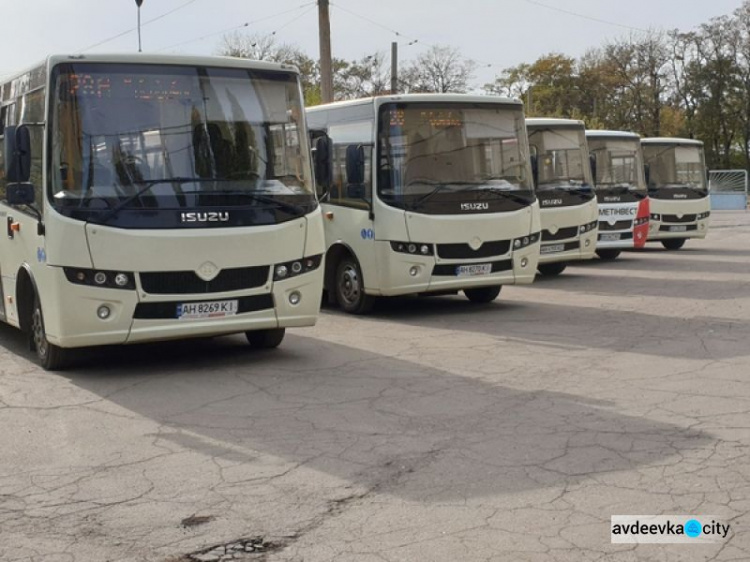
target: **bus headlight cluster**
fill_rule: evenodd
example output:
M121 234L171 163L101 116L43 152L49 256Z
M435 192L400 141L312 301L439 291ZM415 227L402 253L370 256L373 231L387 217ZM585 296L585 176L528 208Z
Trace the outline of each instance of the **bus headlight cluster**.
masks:
M708 211L706 212L705 212L697 214L696 219L697 220L703 220L707 219L710 215L710 212Z
M536 232L528 235L521 238L518 238L513 241L513 250L519 250L534 244L540 240L540 232Z
M589 232L597 228L598 224L598 220L580 226L580 234L584 234Z
M273 281L278 281L294 277L314 270L318 268L322 261L322 255L318 255L274 265Z
M402 253L417 255L430 256L434 255L434 246L430 244L414 242L399 242L391 241L390 243L393 250L397 252Z
M650 215L650 219L656 221L661 221L661 215L659 214L653 213Z
M635 218L633 225L637 227L646 224L648 224L649 220L648 216L645 217Z
M108 288L131 290L135 290L135 275L131 272L122 272L114 271L64 267L63 269L68 281L75 284Z

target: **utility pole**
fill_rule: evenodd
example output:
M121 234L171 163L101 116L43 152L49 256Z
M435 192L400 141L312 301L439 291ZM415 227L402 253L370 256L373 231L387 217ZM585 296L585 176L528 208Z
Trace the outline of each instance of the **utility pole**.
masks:
M324 103L329 103L333 101L333 85L332 62L330 30L329 0L318 0L319 24L320 62L321 92L321 101Z
M398 93L398 42L392 42L391 49L391 95L394 95Z
M142 52L141 35L141 14L140 10L143 2L143 0L135 0L137 7L137 18L138 40L138 52Z

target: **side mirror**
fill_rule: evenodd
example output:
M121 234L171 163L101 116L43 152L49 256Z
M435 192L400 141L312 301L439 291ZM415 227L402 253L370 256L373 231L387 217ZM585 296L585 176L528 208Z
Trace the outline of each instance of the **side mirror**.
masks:
M539 174L538 169L538 157L535 155L531 155L530 160L532 172L533 183L535 188L538 186L538 178Z
M5 176L8 184L28 182L30 177L31 163L31 140L29 128L24 125L6 127L4 131L5 141L5 150L4 154L5 170Z
M365 162L364 149L362 145L348 145L346 152L346 164L347 184L364 184L364 166Z
M347 198L352 199L365 199L366 195L365 185L361 183L356 184L348 184L346 187L346 194Z
M597 169L596 156L592 154L592 155L589 156L591 172L592 174L592 178L595 185L596 183L597 173Z
M6 200L9 205L32 205L35 200L35 195L34 186L30 183L20 183L8 184L6 190Z
M331 139L325 134L317 137L314 142L313 155L314 173L316 184L323 193L327 192L332 182L333 174L333 144Z
M648 164L644 164L644 173L646 184L649 185L650 183L650 165Z

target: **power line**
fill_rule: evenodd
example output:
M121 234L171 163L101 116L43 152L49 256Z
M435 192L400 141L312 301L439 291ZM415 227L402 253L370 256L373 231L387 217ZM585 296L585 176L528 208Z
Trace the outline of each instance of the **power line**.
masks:
M305 11L284 24L271 34L274 35L279 31L311 11L316 6L316 2L309 2L290 9L258 19L245 22L240 24L186 40L160 49L157 52L169 50L191 43L203 40L217 35L224 34L240 29L249 27L251 25L304 9L309 8Z
M582 14L546 4L535 0L523 0L526 2L533 5L556 11L558 12L603 24L614 26L635 31L648 33L648 30L643 29L630 26Z
M188 1L162 14L144 22L140 25L143 27L149 24L164 18L165 17L196 2L198 0L188 0ZM79 52L84 52L119 38L130 33L131 33L138 28L134 27L108 38L98 42L78 51Z
M399 37L402 37L409 41L408 45L412 45L418 42L430 46L434 46L430 44L413 37L409 37L394 29L360 14L358 14L349 9L342 6L337 3L330 2L330 6L334 6L340 10L380 28L385 30Z

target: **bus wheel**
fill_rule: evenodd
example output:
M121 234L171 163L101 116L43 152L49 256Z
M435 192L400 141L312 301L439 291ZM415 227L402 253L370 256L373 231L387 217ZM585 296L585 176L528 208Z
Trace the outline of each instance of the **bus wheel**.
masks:
M616 259L620 254L622 250L603 249L601 250L597 250L596 253L601 260L606 261L611 261Z
M497 298L501 291L502 286L492 286L490 287L486 287L470 289L464 289L464 294L472 303L485 304L492 302Z
M661 241L665 249L670 250L677 250L683 247L687 239L666 239Z
M285 328L281 328L277 329L271 329L251 331L244 332L248 342L252 347L260 349L270 349L278 347L284 338L285 334Z
M340 261L336 269L335 287L336 295L336 299L341 309L348 313L357 314L365 314L372 310L374 303L374 297L370 295L365 294L363 279L360 266L353 257L347 256Z
M566 269L567 265L566 263L549 263L545 264L539 264L538 269L539 273L544 276L555 276L559 275Z
M36 296L32 313L30 338L31 348L35 351L40 364L45 370L52 371L60 370L65 368L69 362L70 355L71 351L59 347L49 342L46 335L41 307L38 297Z

